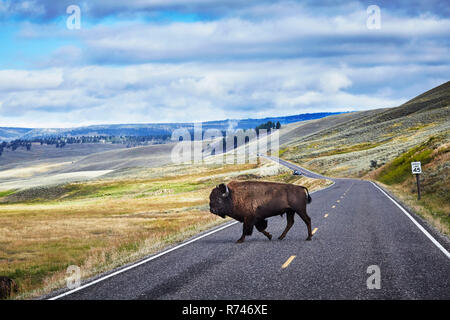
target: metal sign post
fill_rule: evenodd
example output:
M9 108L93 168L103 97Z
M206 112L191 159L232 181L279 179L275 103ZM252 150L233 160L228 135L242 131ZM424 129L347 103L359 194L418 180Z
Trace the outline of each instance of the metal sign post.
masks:
M420 200L420 183L419 174L423 173L422 172L421 167L421 162L411 162L411 166L412 172L416 177L417 188L418 194L418 200Z

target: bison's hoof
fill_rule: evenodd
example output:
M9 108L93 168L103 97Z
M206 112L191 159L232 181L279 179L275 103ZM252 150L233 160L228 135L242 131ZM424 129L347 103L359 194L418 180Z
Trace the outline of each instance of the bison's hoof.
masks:
M237 243L242 243L245 241L242 239L240 239L235 242Z
M270 234L266 237L270 240L272 239L272 235Z
M282 236L278 237L279 240L283 240L284 238L284 236Z
M307 241L311 241L312 240L310 235L306 240Z

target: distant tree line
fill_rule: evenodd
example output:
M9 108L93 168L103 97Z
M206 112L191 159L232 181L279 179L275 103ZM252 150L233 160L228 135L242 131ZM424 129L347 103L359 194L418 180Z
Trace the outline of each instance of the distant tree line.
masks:
M268 122L258 125L255 129L257 136L259 136L259 129L263 129L267 130L267 133L270 134L271 130L276 129L280 129L281 125L279 121L275 122L269 121ZM226 134L226 131L222 131L223 136L222 140L222 144L223 152L227 152L227 142L229 142L233 144L233 149L236 149L238 146L238 140L235 136L233 141L229 141L225 138ZM249 142L249 136L245 136L245 139L244 144L250 143ZM213 149L212 155L216 154L215 153ZM248 130L244 130L245 133Z
M259 130L261 129L266 129L269 134L272 129L280 129L281 127L281 125L279 121L275 122L269 121L268 122L261 124L257 126L256 126L255 130L257 134L258 136L259 134Z
M13 151L15 151L17 148L22 147L26 148L28 151L31 150L31 142L26 140L22 140L18 139L10 142L6 142L4 141L0 143L0 157L5 149L9 149Z
M255 129L257 136L259 136L259 129L263 129L267 130L267 133L270 134L273 129L279 129L281 128L281 124L278 120L276 123L271 121L268 121L268 122L258 125ZM236 137L231 141L225 137L227 137L227 131L223 130L222 131L222 152L224 153L228 151L227 148L228 143L232 145L232 149L235 149L239 147L238 142L238 138ZM248 135L245 135L245 137L244 144L248 144L250 139ZM215 155L216 153L215 149L211 150L211 155ZM243 130L245 134L247 130Z
M61 136L57 137L54 136L50 137L44 137L29 139L18 139L7 142L4 141L0 143L0 157L5 149L8 149L14 151L20 147L26 148L27 151L31 151L32 143L38 143L41 145L55 145L56 148L63 148L69 144L101 143L122 144L126 144L127 148L143 145L164 143L170 140L171 135L167 134L160 134L162 135L139 136L108 136L104 135L88 136L65 137Z

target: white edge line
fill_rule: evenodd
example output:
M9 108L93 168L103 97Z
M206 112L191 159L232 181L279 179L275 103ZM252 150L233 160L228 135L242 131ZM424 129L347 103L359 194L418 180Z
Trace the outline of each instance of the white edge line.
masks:
M374 182L370 181L373 185L377 188L387 197L398 207L399 207L404 214L425 234L447 257L448 258L450 258L450 254L433 236L416 221L406 210L391 197L382 189L376 184Z
M374 182L370 181L374 186L378 189L388 198L398 207L399 207L404 214L430 239L435 245L437 247L450 259L450 254L433 236L424 228L399 204L382 189L376 184ZM321 191L327 189L331 187L336 183L333 180L333 184L323 189L317 190L311 193L311 194L315 192ZM283 164L281 165L283 165L289 168L289 167ZM290 163L286 161L286 162L290 164ZM307 171L309 170L304 170Z
M174 247L159 253L141 261L119 270L100 278L93 281L87 283L79 287L66 292L54 297L47 299L50 300L56 300L63 297L71 294L110 278L139 266L173 251L196 241L229 227L239 222L238 221L234 221L223 226L206 233L196 238L190 240L186 242L180 244Z

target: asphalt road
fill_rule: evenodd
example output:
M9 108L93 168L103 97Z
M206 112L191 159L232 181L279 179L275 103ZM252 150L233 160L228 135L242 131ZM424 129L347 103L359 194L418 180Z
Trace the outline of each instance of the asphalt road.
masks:
M242 224L236 223L207 232L187 242L131 266L87 283L80 288L54 297L60 299L313 299L450 299L450 264L448 243L430 229L431 239L392 201L371 182L351 179L332 179L335 183L330 187L312 194L312 202L308 207L308 213L312 219L312 226L315 231L312 241L306 241L307 229L302 220L296 215L294 225L284 240L276 240L286 225L285 217L271 217L267 229L275 237L270 241L255 229L253 235L247 238L243 244L234 243L241 236ZM379 266L381 289L369 289L366 280L374 274L367 272L368 266ZM316 177L321 176L289 163L281 163L300 170L307 176Z

